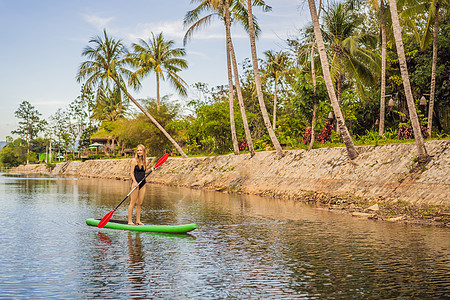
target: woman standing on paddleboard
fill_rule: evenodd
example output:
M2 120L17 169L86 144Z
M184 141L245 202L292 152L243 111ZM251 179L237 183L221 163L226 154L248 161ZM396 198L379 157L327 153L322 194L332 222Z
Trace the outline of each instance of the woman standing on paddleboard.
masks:
M131 195L131 200L128 209L128 224L134 224L132 220L133 210L136 205L136 225L145 225L140 221L141 212L141 208L146 190L146 182L144 178L147 165L146 156L146 148L141 144L136 147L136 154L131 164L132 189L139 184L139 187L134 190ZM140 184L139 183L143 178L144 179Z

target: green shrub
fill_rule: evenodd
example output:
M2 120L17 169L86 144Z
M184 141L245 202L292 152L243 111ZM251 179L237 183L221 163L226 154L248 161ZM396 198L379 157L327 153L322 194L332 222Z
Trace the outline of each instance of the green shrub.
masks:
M90 154L87 156L87 160L92 160L101 159L105 158L105 155L103 154Z

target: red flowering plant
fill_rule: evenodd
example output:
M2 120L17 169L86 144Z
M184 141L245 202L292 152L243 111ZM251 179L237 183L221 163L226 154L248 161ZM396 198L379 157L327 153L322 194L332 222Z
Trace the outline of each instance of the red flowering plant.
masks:
M323 143L331 141L331 137L333 130L334 132L334 127L330 122L326 122L320 134L317 138L317 140Z
M242 151L246 149L247 147L248 149L248 143L244 140L238 142L239 150Z
M303 143L305 145L309 144L311 140L312 133L312 129L311 127L307 127L305 132L302 137Z
M414 139L414 134L412 126L407 126L407 124L403 123L401 123L399 128L397 132L397 138L400 139ZM420 125L421 132L424 139L428 138L429 136L427 129L427 127Z

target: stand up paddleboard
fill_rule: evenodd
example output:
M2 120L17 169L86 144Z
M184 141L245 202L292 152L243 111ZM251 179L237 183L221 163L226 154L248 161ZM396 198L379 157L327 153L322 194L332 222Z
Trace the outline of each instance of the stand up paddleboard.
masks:
M170 233L183 234L193 230L197 228L197 225L194 223L190 224L174 225L129 225L126 221L110 220L104 227L105 228L124 230L136 231L149 232ZM92 226L97 226L101 220L92 218L86 220L86 224Z

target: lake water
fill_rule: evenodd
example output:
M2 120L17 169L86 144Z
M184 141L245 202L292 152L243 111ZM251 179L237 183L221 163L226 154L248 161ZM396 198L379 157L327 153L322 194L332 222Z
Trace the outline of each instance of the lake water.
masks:
M187 235L168 235L101 229L85 225L85 220L92 217L101 218L118 204L128 192L129 183L110 180L34 177L10 174L0 174L0 298L5 299L284 299L440 299L450 296L450 229L371 221L315 209L296 201L226 194L153 185L149 185L143 207L142 222L150 224L168 224L197 223L198 229ZM115 219L126 219L127 201L114 214Z

